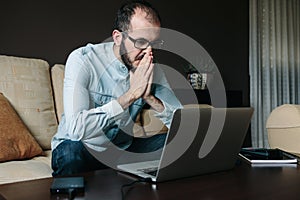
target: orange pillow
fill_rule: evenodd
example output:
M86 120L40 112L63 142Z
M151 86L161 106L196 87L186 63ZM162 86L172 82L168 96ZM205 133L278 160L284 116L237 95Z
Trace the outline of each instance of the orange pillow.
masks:
M39 144L36 141L27 128L14 109L4 95L0 92L0 162L8 161L13 160L19 160L33 157L38 155L42 155L43 151Z

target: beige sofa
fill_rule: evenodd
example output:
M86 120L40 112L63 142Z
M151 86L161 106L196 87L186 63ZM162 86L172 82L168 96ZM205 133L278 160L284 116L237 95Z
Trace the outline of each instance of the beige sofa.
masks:
M290 104L284 104L275 108L270 114L267 120L266 125L268 137L269 144L271 148L280 148L286 151L294 153L300 156L300 105Z
M0 107L0 115L5 117L0 118L0 144L7 146L6 153L1 145L0 154L2 153L2 160L0 160L0 184L50 177L52 172L51 165L51 138L56 132L59 120L63 111L62 102L63 81L64 73L64 65L57 64L51 67L46 61L40 59L15 57L2 55L0 58L0 90L3 105L7 105L8 101L12 108L17 113L17 117L25 124L23 128L16 129L16 127L22 127L22 124L14 125L19 120L10 117L10 113L5 113L4 109ZM142 136L164 132L166 131L166 127L157 119L153 116L151 110L144 110L136 125L143 125L134 127L134 134L137 136ZM25 156L28 155L19 151L27 142L17 138L25 132L24 127L28 130L33 139L42 149L43 154ZM13 149L18 158L5 158ZM10 135L17 139L20 144L18 148ZM10 118L9 123L5 120ZM144 124L139 124L141 120ZM7 102L2 99L6 98Z

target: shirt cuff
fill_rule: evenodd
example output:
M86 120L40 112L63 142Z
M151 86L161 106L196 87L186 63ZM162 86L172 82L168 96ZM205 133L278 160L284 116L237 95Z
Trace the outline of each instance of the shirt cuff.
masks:
M96 112L104 112L108 114L110 118L114 117L122 113L123 111L124 113L124 110L120 104L119 104L117 100L113 100L108 103L100 107L96 108Z

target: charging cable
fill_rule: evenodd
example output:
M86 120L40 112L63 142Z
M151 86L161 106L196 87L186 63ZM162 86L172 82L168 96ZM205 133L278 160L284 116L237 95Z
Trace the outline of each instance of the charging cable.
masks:
M124 200L126 195L130 189L133 187L131 186L133 186L139 183L148 183L152 182L151 178L141 178L135 181L133 181L127 184L125 184L121 186L121 190L122 200ZM131 187L126 192L126 194L124 191L125 187L126 189L127 187Z

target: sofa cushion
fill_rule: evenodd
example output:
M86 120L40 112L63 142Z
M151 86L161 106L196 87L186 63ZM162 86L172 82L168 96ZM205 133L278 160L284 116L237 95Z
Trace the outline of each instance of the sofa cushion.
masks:
M143 109L141 113L141 125L142 125L146 136L149 136L157 134L166 133L167 133L168 129L162 122L160 119L155 116L155 111L151 109Z
M64 73L64 65L59 64L55 64L51 69L51 73L52 81L54 96L56 113L58 121L58 123L61 119L61 116L63 112L63 91Z
M42 155L43 151L39 145L30 133L29 131L17 114L14 109L10 104L8 100L6 99L2 93L0 93L0 152L0 162L12 160L18 160L27 158L31 158L37 155Z
M51 151L46 151L44 152L45 156L38 156L33 158L33 159L21 161L10 161L2 163L1 162L0 169L0 185L3 184L11 183L15 182L33 180L43 178L47 178L52 176L52 170L50 166L51 160Z
M164 125L160 119L155 116L155 114L154 110L150 109L144 109L141 114L141 123L143 127L145 136L149 136L157 134L167 133L168 132L168 128ZM186 108L212 108L212 106L207 104L188 104L183 106Z
M144 127L142 125L141 120L141 116L143 116L139 113L137 116L136 121L134 124L133 129L133 135L136 137L143 137L147 136L145 132Z
M43 149L51 149L51 140L57 129L57 122L54 108L54 104L50 79L50 69L47 62L39 59L33 59L8 56L0 56L0 91L7 97L14 108L31 133Z

